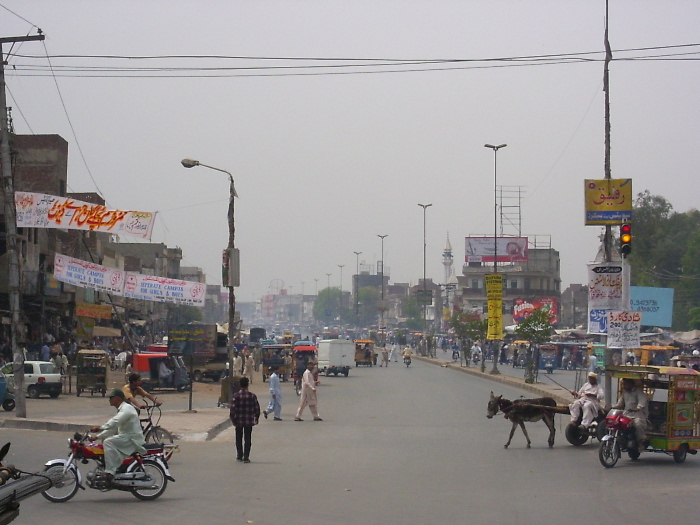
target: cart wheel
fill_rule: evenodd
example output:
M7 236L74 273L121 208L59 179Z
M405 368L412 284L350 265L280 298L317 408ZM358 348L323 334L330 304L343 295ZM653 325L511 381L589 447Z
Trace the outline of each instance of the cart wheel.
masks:
M565 437L569 443L575 446L580 446L586 443L588 439L588 435L583 433L579 431L575 423L569 423L565 429Z
M633 449L628 449L628 455L631 460L637 460L640 456L641 454L639 450L635 448L631 448Z
M13 399L9 399L9 398L4 400L2 404L2 408L6 411L11 411L15 408L16 404L15 400Z
M675 462L679 464L683 463L686 458L688 450L688 445L683 442L677 450L673 452L673 457Z

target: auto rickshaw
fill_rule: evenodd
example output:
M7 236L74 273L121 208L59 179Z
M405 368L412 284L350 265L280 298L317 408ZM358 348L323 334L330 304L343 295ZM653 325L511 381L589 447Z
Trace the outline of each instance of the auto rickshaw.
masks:
M165 390L174 389L180 392L184 391L191 387L191 382L182 358L178 355L170 356L166 353L155 353L146 352L142 353L137 353L133 355L132 371L139 374L142 378L143 388L148 391L157 390ZM160 366L162 361L166 361L167 365L172 371L172 382L161 380L159 372Z
M276 366L278 375L282 381L287 381L291 372L288 368L288 364L284 357L291 354L292 344L266 344L263 341L262 350L263 354L262 367L262 378L264 383L271 374L271 366Z
M374 349L375 344L373 340L355 340L355 355L354 359L356 368L361 365L373 367L377 362L377 354Z
M92 396L96 393L101 393L103 397L106 395L107 387L106 383L107 369L109 361L107 352L97 349L85 349L78 351L76 358L76 395L80 396L82 392L89 391Z
M301 377L299 373L302 369L306 370L306 364L310 361L317 362L317 347L312 345L307 344L305 345L298 345L294 347L292 369L293 370L292 375L294 381L295 391L297 395L301 395ZM317 365L313 371L315 381L317 382L319 371Z
M618 392L622 392L622 379L629 378L635 380L636 384L643 389L647 396L648 422L644 452L664 453L672 456L677 464L685 461L687 454L696 454L700 444L700 373L692 369L664 366L612 365L605 368L606 372L619 379ZM624 429L620 430L621 411L611 410L606 419L607 434L600 440L599 459L602 465L609 468L615 465L622 452L626 451L632 460L638 459L641 452L635 444L628 447Z

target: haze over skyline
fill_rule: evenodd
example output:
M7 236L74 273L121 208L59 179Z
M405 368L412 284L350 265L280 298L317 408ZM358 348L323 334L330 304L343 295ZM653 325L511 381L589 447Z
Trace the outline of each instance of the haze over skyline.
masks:
M384 258L393 282L417 283L423 275L423 211L417 203L432 203L426 212L427 278L443 282L442 251L449 231L457 274L461 274L465 235L493 235L494 153L483 144L508 144L498 152L498 185L522 188L522 236L548 236L561 256L562 290L572 283L586 283L586 265L596 254L601 228L584 226L583 179L604 177L603 62L604 1L365 1L225 2L192 0L106 3L87 1L0 0L1 37L35 34L40 27L47 40L2 47L8 61L5 81L16 134L59 134L69 142L69 192L100 192L111 207L159 212L152 240L183 248L183 265L202 267L210 284L221 283L221 250L227 245L227 175L201 167L186 170L179 162L186 157L232 172L236 182L236 243L241 251L241 287L235 291L239 301L256 301L278 278L294 293L311 293L327 285L339 286L341 264L344 290L350 289L358 251L360 261L375 266L381 255L380 234L384 235ZM697 102L700 3L690 1L610 0L612 178L633 178L633 194L646 190L666 198L679 213L697 207L695 167L700 163L700 152L694 142L700 131ZM503 233L516 234L507 223Z

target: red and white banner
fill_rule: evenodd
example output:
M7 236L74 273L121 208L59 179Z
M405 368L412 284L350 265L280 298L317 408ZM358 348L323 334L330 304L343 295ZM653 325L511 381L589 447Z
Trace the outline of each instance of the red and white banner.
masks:
M54 276L59 281L77 286L90 288L120 296L143 300L172 303L199 307L203 307L205 302L206 284L202 283L141 274L102 266L86 261L69 257L61 254L56 254L54 260Z
M156 216L155 212L146 212L109 209L101 205L84 202L66 197L19 191L15 192L16 220L16 227L73 229L104 232L115 234L126 234L147 239L150 239Z
M502 263L508 263L527 262L528 258L528 237L497 237L494 241L494 237L465 237L465 262L475 262L488 263L494 261L494 252L497 257L497 262Z

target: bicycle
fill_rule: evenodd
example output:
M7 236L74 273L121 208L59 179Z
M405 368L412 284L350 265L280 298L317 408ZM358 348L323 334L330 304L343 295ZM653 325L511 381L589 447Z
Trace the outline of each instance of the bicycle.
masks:
M159 425L160 420L162 416L162 412L159 405L152 405L147 403L144 409L146 413L145 417L140 417L140 422L146 443L163 443L165 459L169 460L175 452L179 452L179 445L174 445L174 439L172 433ZM153 413L157 408L157 415L154 423Z

